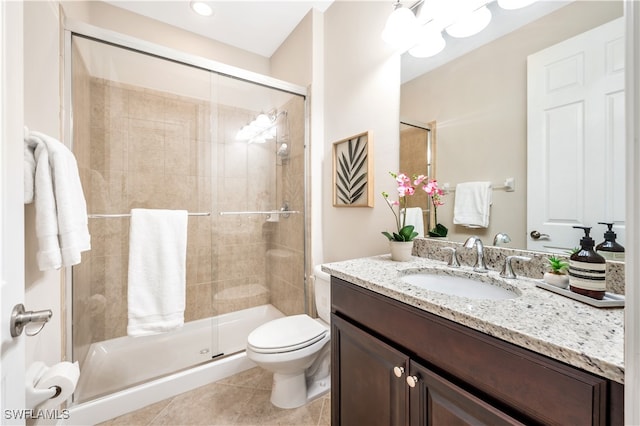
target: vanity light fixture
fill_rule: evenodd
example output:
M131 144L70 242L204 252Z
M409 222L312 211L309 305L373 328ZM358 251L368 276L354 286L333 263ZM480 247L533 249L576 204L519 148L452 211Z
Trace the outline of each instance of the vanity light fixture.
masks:
M399 0L394 2L394 10L387 20L382 35L383 40L401 52L408 50L410 55L423 58L433 56L445 48L446 42L442 35L444 30L449 36L459 38L468 37L478 33L488 26L492 17L491 10L486 6L495 1L501 8L509 10L525 7L538 0L457 0L453 2L449 0L420 0L409 8L404 7Z
M211 6L206 2L204 1L193 0L190 2L190 6L193 11L199 15L203 16L208 17L213 15L213 10Z

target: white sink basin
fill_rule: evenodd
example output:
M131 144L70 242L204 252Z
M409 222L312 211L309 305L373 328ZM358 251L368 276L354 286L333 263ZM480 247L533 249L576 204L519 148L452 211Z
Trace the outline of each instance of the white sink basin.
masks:
M431 291L439 292L445 294L470 298L475 299L489 299L493 300L510 299L519 297L518 293L499 286L469 278L457 276L423 273L404 275L401 280L412 285Z

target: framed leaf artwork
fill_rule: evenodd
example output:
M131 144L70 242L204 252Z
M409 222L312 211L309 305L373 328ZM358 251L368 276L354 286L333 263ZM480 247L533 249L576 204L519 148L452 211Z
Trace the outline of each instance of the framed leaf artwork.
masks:
M373 207L373 178L372 169L373 161L371 157L371 139L369 131L333 143L333 207Z

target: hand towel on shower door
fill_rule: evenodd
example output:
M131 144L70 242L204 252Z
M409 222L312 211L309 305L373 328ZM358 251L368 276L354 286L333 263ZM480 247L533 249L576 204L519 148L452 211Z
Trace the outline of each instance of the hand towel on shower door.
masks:
M130 337L169 331L181 327L184 323L186 272L187 210L165 210L131 209L128 278L128 321L127 332Z

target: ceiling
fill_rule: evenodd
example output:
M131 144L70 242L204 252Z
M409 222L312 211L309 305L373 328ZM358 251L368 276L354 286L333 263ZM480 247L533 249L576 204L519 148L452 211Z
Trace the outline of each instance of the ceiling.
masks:
M130 11L189 31L265 57L271 57L309 11L314 7L323 13L335 0L208 0L215 13L210 17L203 17L196 14L190 9L189 0L104 0L108 3ZM444 34L447 44L444 51L431 58L414 58L406 53L402 55L401 79L403 83L410 80L541 17L575 0L540 0L530 6L517 10L503 10L493 1L488 5L492 12L493 17L488 27L475 36L462 39L455 39ZM417 0L404 1L405 5L414 4ZM389 2L391 11L392 0L373 0Z
M210 0L206 2L213 8L214 14L209 17L203 17L194 13L189 6L190 0L140 0L136 1L124 0L105 0L109 4L189 31L265 57L270 57L285 40L313 6L323 13L334 0Z

